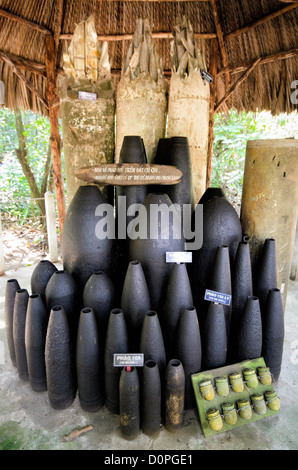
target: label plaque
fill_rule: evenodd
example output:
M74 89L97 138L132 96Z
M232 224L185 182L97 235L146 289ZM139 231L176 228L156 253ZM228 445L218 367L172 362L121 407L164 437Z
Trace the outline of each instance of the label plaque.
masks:
M231 295L218 292L206 289L205 293L204 300L206 300L218 303L229 306L231 302Z
M115 353L113 357L113 366L116 367L142 367L144 364L144 354L142 353Z
M106 185L132 186L133 185L161 185L178 184L180 181L182 176L182 172L174 166L167 165L141 164L136 163L132 164L124 164L106 164L81 168L76 172L75 176L84 181L91 183Z
M95 93L80 91L78 93L78 99L90 101L96 101L97 99L97 94Z
M169 263L191 263L192 261L192 252L166 252L166 262Z

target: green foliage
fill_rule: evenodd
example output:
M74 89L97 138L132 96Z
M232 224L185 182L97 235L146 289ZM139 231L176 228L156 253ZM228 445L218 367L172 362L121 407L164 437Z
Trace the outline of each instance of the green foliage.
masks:
M232 109L228 117L223 114L215 115L213 159L213 167L211 185L222 187L227 193L231 192L235 195L241 196L245 161L246 145L248 140L263 139L276 139L293 137L298 138L298 116L297 112L288 115L284 114L276 116L272 116L270 112L250 113L243 112L239 113Z
M15 120L14 113L7 109L1 107L0 112L0 210L4 213L14 216L25 217L31 214L30 195L30 189L15 152L19 145L15 125ZM48 150L50 131L50 127L49 120L45 117L33 114L31 111L22 112L22 116L24 127L24 134L26 138L27 158L35 177L39 187L43 177L43 172Z

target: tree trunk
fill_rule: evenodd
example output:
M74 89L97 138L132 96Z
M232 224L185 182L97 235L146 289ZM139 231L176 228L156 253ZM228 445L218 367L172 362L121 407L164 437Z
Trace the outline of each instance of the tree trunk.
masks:
M27 181L29 186L32 199L36 199L36 203L38 207L41 217L45 216L45 204L39 189L38 188L34 175L27 160L26 138L24 135L24 130L21 112L18 108L14 110L16 124L17 136L18 136L19 148L15 150L18 160L21 165L22 169ZM43 219L43 224L45 223Z

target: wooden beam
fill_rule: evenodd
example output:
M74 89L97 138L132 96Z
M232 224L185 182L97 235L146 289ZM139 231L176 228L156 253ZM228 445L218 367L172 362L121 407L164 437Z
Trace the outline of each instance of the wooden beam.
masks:
M214 21L216 29L218 44L221 56L223 66L226 67L228 66L228 59L226 50L224 42L224 38L220 20L219 16L218 1L219 0L210 0L210 3L212 8ZM230 88L231 84L231 78L229 73L228 72L225 76L225 91ZM224 102L224 104L226 113L229 114L228 108L227 107Z
M259 65L261 65L273 62L278 60L282 60L292 58L298 55L298 47L285 51L281 51L281 52L262 57L260 59ZM230 73L232 74L239 73L247 69L254 61L248 61L240 65L233 66L229 66L222 69L217 73L218 76L222 75L226 73Z
M49 108L47 101L40 95L40 94L26 77L6 54L2 52L1 54L0 52L0 58L6 62L7 64L11 69L20 79L26 86L41 102L48 110Z
M259 58L258 58L251 64L245 72L232 86L226 94L215 107L214 112L216 113L218 110L230 97L238 88L241 84L249 75L254 68L259 64L261 59Z
M131 40L133 37L133 33L126 33L128 34L106 35L98 35L98 40L110 42L117 41ZM172 32L153 32L150 36L154 39L173 39L173 35ZM216 38L216 33L194 33L194 37L197 39L211 39ZM60 35L60 40L71 40L74 34L70 33L65 33Z
M211 182L212 168L213 151L214 139L214 113L216 97L217 58L218 56L218 42L216 39L212 39L210 46L210 59L209 72L214 78L213 82L210 86L210 97L209 118L208 141L207 163L206 174L206 189L210 187Z
M55 185L57 201L60 232L60 241L62 237L64 221L66 212L64 186L62 174L61 151L61 139L59 130L58 111L56 106L53 106L57 99L56 89L57 73L56 69L57 53L54 38L53 36L46 36L46 50L45 59L47 78L47 98L49 103L50 133L50 140L52 149L53 165L53 174Z
M260 19L234 31L228 34L224 37L224 40L228 40L234 37L244 33L250 30L271 20L281 15L298 7L298 3L297 0L294 4L287 5L278 10L267 15Z
M2 9L0 9L0 16L1 16L26 26L38 31L46 35L52 35L52 32L48 29L38 24L31 21L25 19L7 11Z
M21 69L40 75L44 77L46 76L45 70L45 66L42 64L21 57L14 54L8 53L5 51L0 50L0 58L1 60L1 55L2 53L11 59L12 62L20 69Z

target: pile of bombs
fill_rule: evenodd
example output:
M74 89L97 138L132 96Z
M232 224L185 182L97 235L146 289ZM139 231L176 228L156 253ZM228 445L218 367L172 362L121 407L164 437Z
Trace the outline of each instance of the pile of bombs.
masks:
M192 262L166 262L166 252L185 252L185 240L174 238L175 224L182 222L179 218L169 218L170 229L165 238L162 224L157 220L157 238L137 237L122 239L117 232L114 237L98 238L98 223L104 220L108 200L97 185L84 185L79 187L68 208L64 225L61 247L63 269L59 269L48 260L41 260L36 266L31 277L31 294L20 286L17 279L7 280L5 299L5 317L8 346L12 363L17 369L20 379L29 381L35 392L47 391L50 404L54 409L62 409L71 405L77 393L82 410L96 412L105 406L113 413L120 414L120 428L124 438L133 439L142 431L152 436L158 435L162 423L171 432L183 426L185 410L195 408L196 404L191 378L192 374L255 358L263 357L276 382L281 369L284 334L284 317L280 291L277 287L275 239L265 239L257 258L256 269L252 268L249 242L243 233L238 215L221 190L217 188L208 189L199 202L203 207L202 229L203 241L201 248L192 250ZM115 194L125 196L129 202L141 204L145 210L138 212L138 226L151 227L150 207L153 203L163 209L176 204L189 203L183 199L183 185L189 186L185 158L190 154L184 138L173 141L172 154L180 157L183 161L183 179L175 191L170 185L161 192L142 186L115 188ZM118 367L113 363L116 354L143 355L143 365ZM206 290L229 296L229 303L206 300L205 295ZM116 227L120 214L114 201ZM144 146L138 145L139 153L144 159ZM173 162L179 169L179 158ZM127 215L127 228L131 220ZM132 161L144 161L133 157Z

